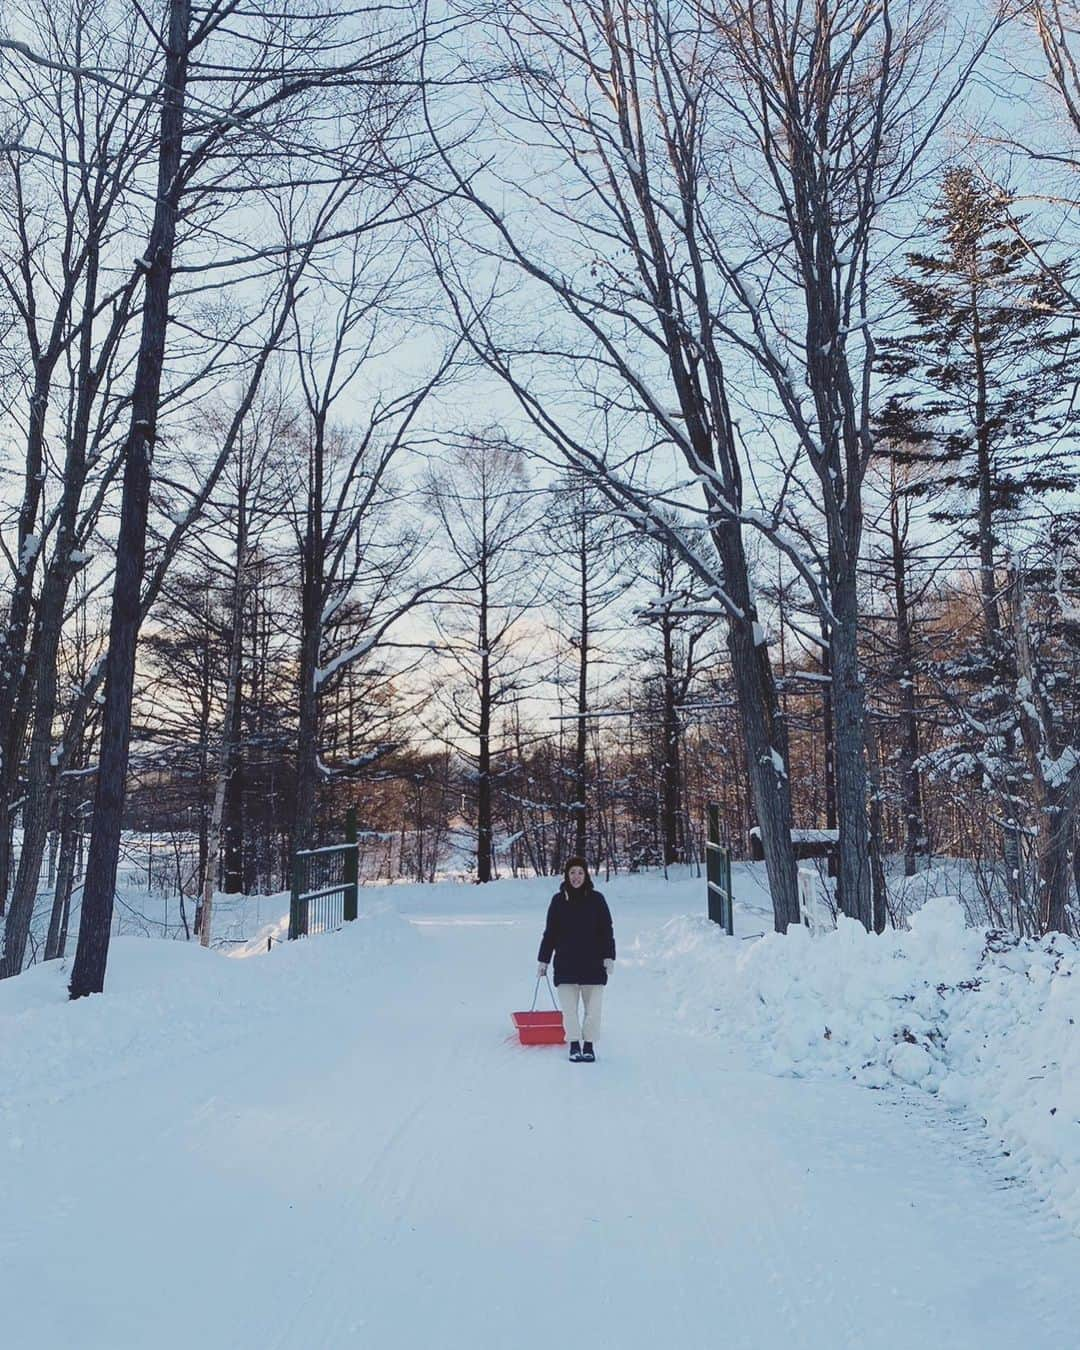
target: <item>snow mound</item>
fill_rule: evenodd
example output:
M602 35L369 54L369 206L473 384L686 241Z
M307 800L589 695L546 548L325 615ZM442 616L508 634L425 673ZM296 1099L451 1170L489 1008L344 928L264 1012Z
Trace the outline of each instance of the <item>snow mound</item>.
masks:
M932 898L911 918L910 928L874 936L841 915L836 930L814 938L804 929L764 936L749 945L727 942L707 920L672 919L643 950L645 963L664 975L681 1014L707 1030L735 1037L774 1073L791 1076L840 1076L873 1088L904 1083L980 1116L1011 1158L1011 1165L1048 1196L1059 1213L1080 1233L1080 944L1056 934L1036 942L968 927L958 898Z
M279 1017L284 1007L313 1007L321 997L331 1002L337 990L379 977L387 956L420 940L390 902L376 902L339 932L279 946L261 960L237 960L193 943L115 937L110 945L106 995L70 1002L68 995L72 958L45 963L0 984L0 1082L12 1085L6 1101L24 1105L36 1099L55 1103L74 1096L90 1085L130 1077L148 1064L167 1064L197 1057L211 1048L243 1041L254 1023ZM0 1099L0 1126L6 1102Z

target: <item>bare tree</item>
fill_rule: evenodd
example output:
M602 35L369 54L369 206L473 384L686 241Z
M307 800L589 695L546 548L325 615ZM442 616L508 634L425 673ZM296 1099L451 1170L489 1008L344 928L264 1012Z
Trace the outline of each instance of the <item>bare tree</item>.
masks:
M716 627L716 615L694 613L694 580L667 539L645 541L638 568L651 593L639 617L660 636L658 669L660 698L659 739L662 859L665 866L690 860L684 767L684 713L699 682L703 666L711 654L707 640Z
M402 132L409 97L400 72L421 39L417 27L393 9L375 5L343 11L329 5L286 6L281 12L240 11L228 0L195 12L187 0L170 0L163 32L147 35L161 50L157 120L157 192L149 238L138 267L142 300L141 335L132 389L130 423L122 451L124 474L102 737L88 871L71 993L75 997L102 989L113 899L130 732L130 714L151 477L174 272L174 251L182 206L190 245L200 217L210 225L215 253L223 233L218 201L230 201L236 218L272 182L284 196L321 182L369 181L377 175L400 186L399 167L384 153ZM275 251L247 244L225 266L259 261ZM208 274L224 264L202 257L187 264ZM277 252L291 255L299 243L287 238ZM296 176L300 156L307 160L307 170Z
M493 876L493 781L496 770L496 720L528 685L527 664L515 647L523 620L539 596L543 575L537 576L535 555L526 542L538 499L527 483L522 453L491 432L468 439L445 467L430 472L425 495L440 521L447 545L458 566L461 580L442 596L436 622L452 674L445 681L440 677L440 699L451 720L450 740L468 765L468 777L475 782L477 882L487 883Z
M754 803L761 829L778 930L798 920L787 737L747 556L745 530L763 530L801 565L820 596L818 572L784 522L784 479L767 511L747 477L732 401L721 316L727 303L710 249L716 242L708 224L716 197L709 100L716 97L692 12L689 33L671 26L666 6L552 3L505 5L491 22L501 62L489 75L496 131L537 147L529 178L496 163L529 215L527 224L487 193L461 156L445 155L461 196L477 211L461 238L484 255L483 276L470 275L458 243L440 254L441 274L476 353L506 381L531 425L637 527L668 541L697 577L698 606L725 617ZM509 319L502 316L503 281L485 283L492 257L524 279ZM689 483L678 481L672 449L689 472ZM690 527L675 525L672 506L690 515ZM527 317L536 314L541 332L530 328Z
M23 841L12 907L4 933L4 955L0 975L16 974L22 966L50 809L50 793L55 792L59 773L63 771L64 746L52 744L53 709L55 708L55 655L71 571L65 567L73 542L81 550L72 554L79 561L99 513L110 475L93 495L73 540L61 535L62 550L47 573L43 592L42 616L51 616L52 627L39 620L34 638L40 638L46 659L37 661L37 702L31 743L31 770L25 792ZM152 568L135 598L135 632L158 595L165 577L189 530L198 519L229 461L269 361L282 340L302 275L310 262L320 233L349 195L348 187L338 185L314 209L313 235L284 261L271 292L265 331L260 342L249 334L250 357L240 400L229 424L224 428L215 455L199 467L192 483L173 483L173 495L186 504L176 505L169 517L169 530L155 546ZM112 881L104 898L97 893L101 875L92 869L87 888L90 898L84 892L80 939L106 952L112 910ZM105 790L108 810L100 817L96 808L92 820L100 826L114 805L117 847L124 784L122 775L118 786L111 778L102 786L101 763L117 765L106 756L109 700L104 698L103 744L98 775L95 803ZM96 698L109 668L104 658L80 692L73 718L76 723L82 714L77 710ZM126 744L130 729L130 706L114 709L114 717L120 718ZM110 797L109 782L122 799Z
M0 162L5 172L5 213L0 235L0 295L14 325L10 347L22 378L11 383L8 407L24 436L21 497L10 549L0 533L9 572L6 622L0 632L0 915L5 910L10 880L12 816L26 734L36 698L46 743L50 736L53 669L64 603L100 506L99 493L86 500L89 485L107 483L115 469L116 382L125 368L124 338L139 277L116 258L118 238L141 209L138 181L152 154L152 115L141 88L148 62L138 47L135 17L119 23L102 5L90 4L46 12L31 6L20 17L24 34L40 44L37 61L13 59L0 42ZM96 50L112 71L106 80L79 66L80 53ZM43 565L49 572L37 596L34 583Z
M225 529L231 534L233 558L227 581L229 621L227 632L227 666L224 701L214 774L214 793L209 815L200 904L195 923L203 947L211 944L213 896L226 843L226 804L230 786L234 786L239 769L241 688L245 612L249 596L248 573L252 558L274 518L283 513L284 497L281 471L277 469L283 443L293 430L291 412L279 396L262 400L237 439L236 452L225 480L230 500L219 504Z
M299 429L300 491L293 498L299 510L294 521L300 555L300 623L296 800L292 845L298 849L312 843L319 783L327 776L357 774L399 746L397 736L373 734L366 750L334 768L320 759L322 706L346 678L374 662L391 629L436 586L419 575L425 542L401 507L401 494L391 477L394 465L422 434L419 418L425 404L453 369L458 344L438 352L405 388L385 392L387 354L399 346L418 294L408 264L408 240L390 235L372 243L358 237L294 325L295 348L304 399L304 417ZM360 417L339 411L359 399L364 410Z
M863 483L874 445L874 370L882 261L881 233L893 207L908 194L988 38L954 34L944 8L932 1L820 0L794 12L780 0L734 0L698 6L706 37L717 36L711 79L737 139L726 161L742 198L757 214L736 246L714 235L709 256L726 278L740 318L726 329L767 379L815 481L815 498L823 522L826 583L821 600L830 643L840 857L838 896L844 911L872 926L866 828L865 710L858 649L859 615L858 577L863 525ZM1001 15L989 22L992 34L1004 19Z
M574 668L575 702L571 722L573 729L572 787L573 851L579 857L590 857L587 846L588 824L588 759L589 719L599 669L602 688L605 630L610 627L613 608L626 592L629 583L619 568L625 549L625 527L611 511L609 505L584 474L572 472L555 482L544 534L554 549L551 559L551 595L558 613L572 613L572 627L566 636ZM562 870L561 853L551 858L552 871Z
M905 460L901 452L890 453L890 442L884 434L878 439L879 459L870 471L871 505L868 517L866 584L869 601L864 622L873 689L872 696L879 722L895 730L894 773L903 824L904 876L915 876L918 857L929 855L930 845L924 811L921 757L924 696L919 692L929 654L926 629L934 611L931 601L939 585L941 572L954 555L929 527L919 504L927 486L926 470ZM885 792L891 766L882 765L880 791Z

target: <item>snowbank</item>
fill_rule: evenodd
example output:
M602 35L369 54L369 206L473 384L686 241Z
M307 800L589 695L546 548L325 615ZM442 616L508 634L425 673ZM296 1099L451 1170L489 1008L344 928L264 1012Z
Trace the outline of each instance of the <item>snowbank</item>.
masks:
M778 1075L845 1076L874 1089L900 1082L938 1095L944 1102L978 1113L1011 1159L1011 1169L1028 1177L1080 1233L1080 945L1059 935L1036 942L967 927L957 899L932 899L912 917L910 929L873 937L852 920L841 918L837 930L813 939L801 928L783 937L771 933L736 952L704 919L680 918L665 924L647 961L664 972L684 1018L738 1037Z
M419 939L391 904L374 904L345 930L305 942L282 944L262 960L238 961L194 943L114 937L110 946L106 996L70 1002L67 991L72 958L35 965L16 979L0 982L0 1085L0 1127L7 1109L42 1101L56 1103L78 1095L88 1086L134 1076L150 1065L175 1064L205 1054L209 1049L244 1041L256 1023L286 1018L308 1008L317 1020L320 998L333 1003L340 989L354 985L361 969L369 981L378 978L388 956Z

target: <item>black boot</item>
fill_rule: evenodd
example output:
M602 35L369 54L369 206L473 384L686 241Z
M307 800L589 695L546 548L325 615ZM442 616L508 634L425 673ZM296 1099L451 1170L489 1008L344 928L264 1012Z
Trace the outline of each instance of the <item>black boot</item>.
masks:
M594 1062L596 1058L593 1045L590 1041L584 1041L580 1057L583 1062Z
M569 1059L574 1062L580 1062L583 1058L580 1042L575 1040L570 1042Z

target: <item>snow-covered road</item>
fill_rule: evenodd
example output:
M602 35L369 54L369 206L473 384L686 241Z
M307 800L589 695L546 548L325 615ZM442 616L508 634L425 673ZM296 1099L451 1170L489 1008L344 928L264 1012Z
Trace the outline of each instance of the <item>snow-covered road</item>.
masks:
M979 1133L919 1094L769 1077L732 1041L692 1033L674 1014L664 970L645 958L656 925L687 908L692 889L655 883L608 887L620 949L596 1065L569 1065L563 1049L521 1049L508 1035L510 1009L528 1004L547 886L400 888L405 925L393 916L259 959L230 963L169 944L125 942L116 954L115 990L90 1011L61 1003L55 972L31 972L28 1008L17 1015L9 981L0 1015L49 1047L11 1081L21 1056L0 1054L5 1142L0 1151L0 1327L11 1350L406 1350L539 1350L566 1340L598 1350L713 1350L1020 1350L1080 1347L1080 1246L990 1154Z

